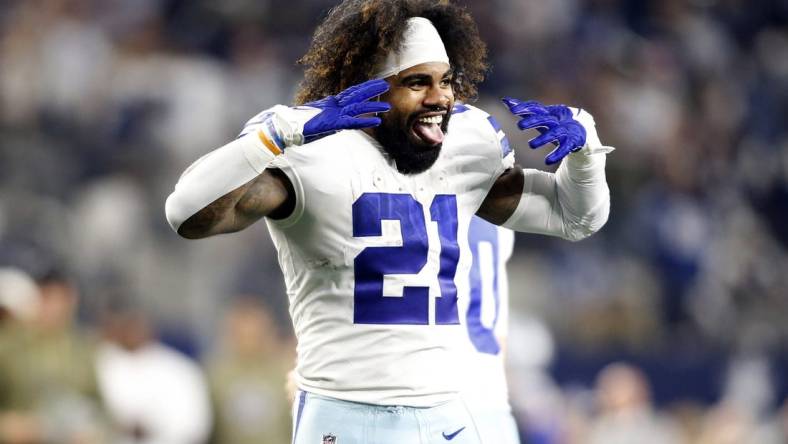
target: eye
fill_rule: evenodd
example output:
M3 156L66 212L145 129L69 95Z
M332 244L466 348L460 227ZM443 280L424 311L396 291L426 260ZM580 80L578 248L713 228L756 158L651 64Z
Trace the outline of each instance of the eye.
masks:
M423 79L416 79L409 81L407 84L408 87L415 90L419 90L429 86L429 82L427 80Z

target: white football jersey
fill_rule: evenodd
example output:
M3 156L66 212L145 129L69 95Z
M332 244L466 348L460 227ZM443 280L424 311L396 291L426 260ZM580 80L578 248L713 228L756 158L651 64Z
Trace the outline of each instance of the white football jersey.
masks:
M494 409L498 411L509 411L508 392L505 373L503 344L500 342L507 337L509 308L508 281L506 265L513 252L514 231L494 225L478 217L474 217L471 222L468 237L468 241L473 260L469 275L469 282L467 286L469 293L464 322L471 347L471 355L466 364L469 378L462 393L474 409Z
M374 138L361 131L343 131L303 146L289 148L274 164L288 175L296 191L296 208L288 218L278 221L267 219L285 280L293 323L298 342L297 383L302 390L344 400L380 405L433 406L456 397L466 380L468 337L463 317L467 294L467 278L472 262L467 243L470 221L500 173L513 165L513 155L499 127L489 115L473 107L458 104L452 116L440 156L431 169L416 175L401 175Z

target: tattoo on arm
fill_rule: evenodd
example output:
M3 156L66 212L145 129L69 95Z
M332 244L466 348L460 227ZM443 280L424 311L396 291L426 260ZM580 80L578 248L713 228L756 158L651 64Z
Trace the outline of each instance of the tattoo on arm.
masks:
M178 231L181 236L192 239L202 238L217 234L234 232L242 230L263 217L283 218L288 216L295 207L294 190L289 180L278 168L266 171L242 186L219 198L192 216L183 223Z
M240 215L251 219L250 223L255 221L264 216L274 219L283 219L290 215L295 207L295 192L292 184L285 174L280 169L271 169L268 174L259 176L256 180L250 183L250 187L237 204L237 209Z
M219 198L186 220L179 228L178 233L185 238L194 239L198 239L215 234L217 226L233 214L233 209L240 198L245 192L249 184L247 184Z

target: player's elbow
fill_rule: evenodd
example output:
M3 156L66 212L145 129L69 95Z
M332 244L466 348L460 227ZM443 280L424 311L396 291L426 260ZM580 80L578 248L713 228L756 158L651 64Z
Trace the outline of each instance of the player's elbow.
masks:
M186 239L192 240L196 240L205 238L210 236L203 231L195 229L190 227L188 223L184 223L176 230L177 234Z
M168 223L175 232L182 237L190 240L203 239L219 234L235 232L244 229L246 225L237 224L228 226L225 219L230 217L226 211L221 211L210 205L194 213L195 205L191 204L175 191L167 200L165 206L165 213Z
M188 222L192 215L187 209L187 205L183 202L183 198L179 196L177 190L167 198L165 205L165 216L170 227L179 235L187 239L199 239L206 236L195 228L194 224Z
M606 223L609 217L610 205L608 199L600 205L600 206L567 225L567 229L563 238L572 242L577 242L587 238L599 231Z
M165 216L168 223L174 231L178 232L181 225L185 220L182 214L183 207L177 195L177 191L176 191L169 195L165 203Z

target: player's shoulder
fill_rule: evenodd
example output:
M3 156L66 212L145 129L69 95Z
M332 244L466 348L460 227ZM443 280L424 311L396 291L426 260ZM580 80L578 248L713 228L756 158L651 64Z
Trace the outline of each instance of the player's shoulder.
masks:
M482 109L472 105L460 102L456 102L451 111L452 118L464 121L480 121L487 120L491 115Z
M502 128L495 118L491 114L480 108L467 104L458 102L453 106L450 122L455 123L456 125L490 134L495 134L502 133Z
M369 137L359 130L343 130L302 145L289 147L285 151L283 156L292 167L303 170L307 168L315 170L339 172L343 171L348 172L356 167L358 163L370 160L377 151L373 144L369 141Z
M457 102L453 107L451 116L449 133L454 135L463 142L471 142L477 140L486 141L492 146L498 147L504 157L512 151L509 145L509 142L499 122L489 113L482 109L472 105Z

